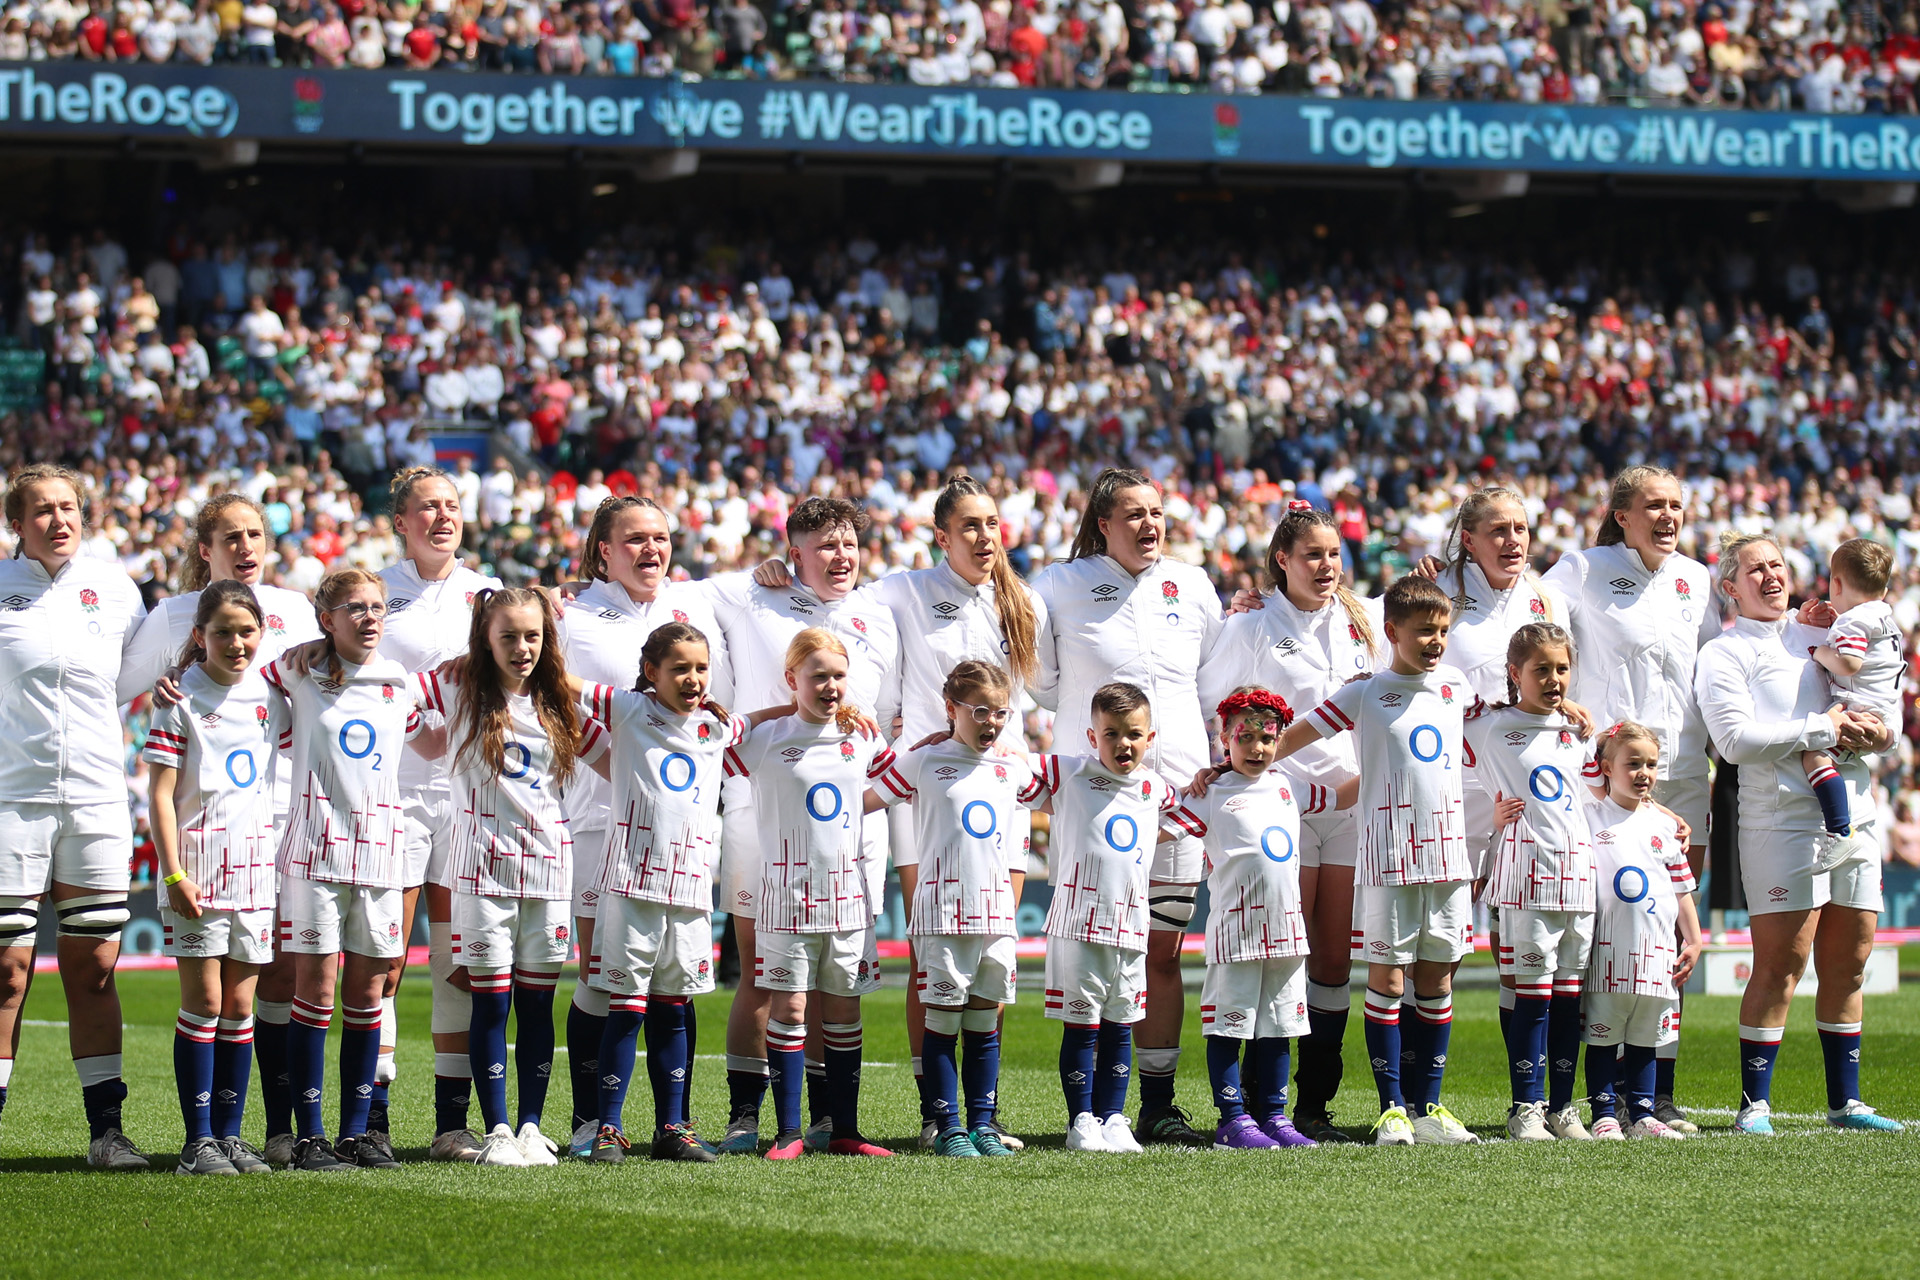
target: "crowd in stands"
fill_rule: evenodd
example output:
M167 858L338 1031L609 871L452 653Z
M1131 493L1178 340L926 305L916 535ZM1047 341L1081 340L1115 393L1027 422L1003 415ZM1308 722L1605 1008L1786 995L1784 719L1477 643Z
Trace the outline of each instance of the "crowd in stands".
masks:
M151 599L176 588L195 509L213 492L236 485L261 502L279 547L268 581L310 591L335 561L381 568L397 553L380 497L393 467L435 458L434 429L494 440L494 461L455 463L475 558L510 580L556 584L576 577L579 542L596 503L610 492L646 492L675 515L680 571L698 578L778 555L786 510L806 493L851 494L871 513L867 574L929 564L932 496L956 468L989 478L1022 573L1067 555L1086 484L1101 466L1138 465L1166 485L1171 554L1209 568L1224 597L1259 582L1265 540L1285 502L1303 498L1338 514L1354 575L1374 591L1425 555L1445 552L1448 517L1470 483L1501 476L1528 495L1539 563L1592 541L1610 473L1639 460L1667 463L1684 477L1692 506L1683 549L1709 562L1724 528L1770 529L1788 550L1801 592L1819 592L1831 548L1856 533L1888 540L1899 557L1895 609L1920 650L1920 305L1913 275L1817 267L1801 254L1701 253L1664 276L1573 261L1546 273L1514 257L1380 250L1371 257L1213 237L1197 242L1086 241L1057 259L934 234L885 246L860 231L788 255L748 234L690 245L635 227L558 262L505 232L478 255L370 233L329 245L262 226L208 243L185 235L134 255L105 232L8 237L15 357L47 356L45 396L0 417L0 471L43 458L77 465L92 487L92 553L122 562ZM1920 865L1920 808L1906 808L1896 853Z
M1160 89L1560 103L1624 101L1825 112L1914 113L1920 43L1913 0L1484 0L1303 0L833 0L191 0L20 0L5 10L0 58L500 71L521 73L824 79L860 83Z

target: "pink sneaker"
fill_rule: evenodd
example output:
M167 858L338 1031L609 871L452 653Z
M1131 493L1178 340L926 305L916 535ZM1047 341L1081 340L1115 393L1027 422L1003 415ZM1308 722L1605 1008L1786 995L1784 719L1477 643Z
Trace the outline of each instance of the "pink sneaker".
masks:
M857 1136L856 1138L836 1138L831 1140L827 1148L829 1154L837 1155L867 1157L892 1157L894 1152Z
M800 1134L778 1136L765 1154L766 1160L798 1160L805 1152L804 1142Z

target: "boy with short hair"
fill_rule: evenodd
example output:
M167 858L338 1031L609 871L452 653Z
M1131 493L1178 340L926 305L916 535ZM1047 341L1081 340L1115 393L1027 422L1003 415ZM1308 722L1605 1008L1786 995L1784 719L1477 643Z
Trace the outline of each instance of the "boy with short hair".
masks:
M1828 673L1836 699L1852 711L1874 715L1884 723L1900 724L1904 670L1902 632L1885 598L1890 584L1894 558L1888 546L1863 538L1853 538L1837 546L1830 559L1831 605L1838 615L1826 632L1826 642L1810 650L1810 657ZM1854 835L1847 784L1830 753L1823 751L1802 752L1802 763L1821 808L1827 837L1816 859L1815 872L1826 872L1869 851L1867 843Z

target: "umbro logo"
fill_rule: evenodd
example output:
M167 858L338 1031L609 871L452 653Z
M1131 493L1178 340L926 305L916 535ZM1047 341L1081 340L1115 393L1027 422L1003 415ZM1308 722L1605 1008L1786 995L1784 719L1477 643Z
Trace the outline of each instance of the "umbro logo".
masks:
M1379 700L1382 705L1389 706L1398 706L1403 700L1403 696L1396 692L1389 692L1381 695Z
M1768 1065L1768 1061L1765 1057L1757 1056L1748 1059L1746 1065L1756 1070L1763 1069Z
M1507 733L1504 737L1507 743L1514 746L1519 746L1525 743L1527 737L1524 733L1517 731Z
M621 615L617 610L609 608L601 611L597 616L607 620L616 621L620 619Z
M1275 652L1282 656L1289 656L1298 651L1300 647L1297 641L1291 637L1282 637L1274 646Z
M935 776L944 779L950 779L957 776L958 770L952 766L941 766L935 770Z
M208 726L215 726L219 724L221 720L221 715L217 712L208 712L201 717L202 723Z
M10 611L24 611L32 602L32 598L16 594L0 599L0 606Z
M804 597L795 595L789 597L790 603L796 612L811 616L814 611L814 606L813 602Z
M943 600L936 603L931 606L932 611L944 620L950 619L953 615L959 612L960 606L950 601Z
M805 753L805 749L800 747L791 747L782 751L781 755L784 760L791 762L800 759Z
M648 722L651 727L658 728L663 728L667 725L665 721L649 713L648 718Z
M1110 583L1103 583L1092 588L1092 594L1096 599L1104 601L1109 600L1119 593L1120 588Z
M1605 1024L1593 1023L1589 1025L1589 1030L1595 1034L1602 1035L1609 1034L1610 1028Z
M389 616L402 611L413 603L412 598L391 598L388 603L387 612Z
M1630 579L1622 577L1611 580L1609 585L1614 588L1616 593L1626 593L1634 589L1637 584Z

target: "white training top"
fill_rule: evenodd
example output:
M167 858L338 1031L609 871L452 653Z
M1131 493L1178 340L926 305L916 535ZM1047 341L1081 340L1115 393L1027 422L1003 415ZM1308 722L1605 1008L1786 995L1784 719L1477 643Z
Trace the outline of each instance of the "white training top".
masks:
M1263 609L1230 615L1199 673L1198 690L1203 714L1210 717L1220 702L1237 688L1249 685L1269 689L1284 699L1297 717L1317 706L1353 677L1376 670L1376 651L1366 647L1360 629L1337 599L1312 613L1297 609L1280 590L1265 595ZM1355 743L1348 737L1336 736L1302 748L1286 761L1287 772L1297 778L1331 788L1358 774ZM1380 653L1385 654L1384 631L1379 601L1361 600Z
M1900 726L1902 710L1902 687L1906 670L1903 654L1904 638L1890 606L1883 599L1864 603L1839 615L1827 633L1827 642L1842 656L1861 659L1860 670L1849 678L1827 673L1848 709L1877 714L1885 725Z
M430 582L422 579L413 560L404 559L378 572L388 587L387 615L379 651L412 672L428 672L467 651L472 621L472 601L481 590L501 588L502 582L456 562L446 578ZM400 787L409 798L448 795L447 760L429 760L411 751L404 751L398 761Z
M888 729L900 706L899 638L891 611L866 590L857 590L837 601L825 601L797 581L779 589L762 587L744 572L709 577L699 585L727 638L733 680L733 704L743 713L789 704L794 697L784 678L787 646L800 631L816 627L830 631L846 645L849 656L849 700Z
M1594 993L1641 994L1672 999L1678 996L1672 980L1677 954L1678 895L1692 893L1696 885L1673 819L1646 803L1629 812L1609 798L1587 800L1586 817L1595 837L1596 867L1600 888L1585 990Z
M1469 559L1460 573L1450 566L1440 574L1437 583L1449 596L1453 609L1446 653L1449 663L1462 671L1478 697L1493 703L1507 700L1507 653L1510 640L1519 627L1533 623L1555 623L1570 630L1571 611L1560 589L1530 572L1521 574L1509 589L1493 589L1481 567ZM1576 667L1586 655L1576 654Z
M196 663L180 675L181 702L155 709L142 754L148 764L177 770L174 799L180 869L201 889L200 905L209 910L254 910L274 907L278 898L272 779L276 745L288 728L287 706L256 669L248 669L235 685L222 685ZM166 887L157 886L161 903L166 903Z
M570 897L574 853L569 826L559 801L551 741L530 695L507 695L510 730L503 743L503 767L498 773L488 766L477 743L465 734L463 683L430 671L417 675L423 706L444 716L448 724L446 758L453 804L447 883L454 891L481 896L558 900ZM574 775L590 771L593 762L608 753L609 738L600 721L584 719L574 766Z
M602 683L620 689L631 689L639 678L641 648L654 630L673 621L689 623L708 637L710 654L710 696L722 706L733 706L733 687L725 638L702 589L694 583L664 582L652 601L636 601L621 584L609 582L593 582L569 603L559 622L562 650L569 672L587 682ZM575 833L600 833L608 827L612 784L590 769L581 769L562 788L563 808ZM587 855L597 857L601 851L597 844Z
M202 592L194 591L162 599L140 626L127 651L123 667L125 678L148 689L177 664L191 638L193 621ZM293 646L322 638L313 602L302 592L256 583L251 588L265 618L261 640L252 663L262 668Z
M1301 901L1297 852L1300 814L1322 811L1332 805L1332 792L1315 784L1301 784L1279 769L1269 769L1255 779L1230 769L1209 786L1206 796L1182 800L1165 821L1168 828L1203 838L1208 861L1210 906L1206 926L1206 962L1214 964L1308 955L1309 948Z
M1738 766L1741 828L1816 832L1823 829L1821 813L1799 758L1803 750L1832 750L1838 737L1826 711L1832 704L1825 672L1805 656L1809 639L1817 643L1819 632L1782 620L1769 622L1737 617L1732 628L1701 648L1695 680L1699 705L1720 758ZM1856 811L1853 822L1862 823L1867 815Z
M713 910L711 871L719 850L720 820L718 812L725 750L742 739L748 723L739 716L724 720L704 708L684 716L671 711L651 693L617 690L605 684L588 684L581 692L581 708L610 729L612 742L613 808L599 884L603 891L677 907Z
M1012 833L1016 807L1036 807L1046 799L1037 777L1023 756L1008 754L981 754L955 737L899 754L870 790L889 806L911 801L916 840L921 855L908 932L912 936L958 935L1009 936L1016 934L1016 908L1009 871L1024 857L1024 841Z
M290 724L279 745L291 754L292 801L281 834L278 861L280 873L314 881L381 889L404 889L399 761L405 746L421 729L416 682L398 662L378 653L363 665L341 662L339 680L335 680L324 657L303 678L278 659L263 670L265 681L288 699Z
M1142 952L1147 947L1149 868L1163 812L1170 812L1179 800L1174 787L1145 765L1123 776L1108 771L1099 757L1049 754L1038 758L1041 786L1052 799L1049 854L1053 892L1045 926L1048 935Z
M762 929L793 933L840 932L867 928L880 906L870 899L863 845L864 798L868 783L891 769L894 755L881 738L840 731L833 723L812 724L795 714L762 722L725 756L727 775L750 777L762 849L758 925Z
M1583 780L1589 751L1563 714L1536 715L1514 707L1500 707L1467 719L1464 726L1471 772L1479 777L1484 792L1525 799L1526 809L1514 823L1498 831L1491 851L1487 900L1490 907L1544 911L1591 912L1594 908L1594 864L1585 812L1586 788Z
M1349 731L1356 735L1361 788L1357 805L1360 839L1356 882L1376 887L1467 881L1474 875L1462 821L1463 714L1476 700L1461 671L1443 664L1427 674L1403 675L1388 669L1343 686L1312 712L1308 721L1322 737Z
M1040 638L1041 671L1035 698L1057 712L1053 741L1058 748L1075 752L1089 750L1092 693L1109 682L1131 682L1148 696L1157 735L1142 764L1166 777L1187 781L1210 762L1210 746L1196 681L1222 628L1220 601L1203 569L1161 556L1135 578L1108 555L1096 555L1050 565L1032 584L1046 606L1048 623Z
M52 578L38 561L24 557L0 562L0 749L0 803L126 804L128 791L120 706L146 691L125 678L123 652L146 612L137 588L120 566L82 556L71 560Z
M1648 571L1638 552L1620 544L1568 553L1553 566L1546 579L1566 596L1578 649L1572 695L1602 726L1630 719L1651 728L1660 742L1660 778L1705 778L1708 772L1707 733L1693 694L1696 652L1722 630L1710 575L1705 565L1678 553L1668 556L1658 571Z

